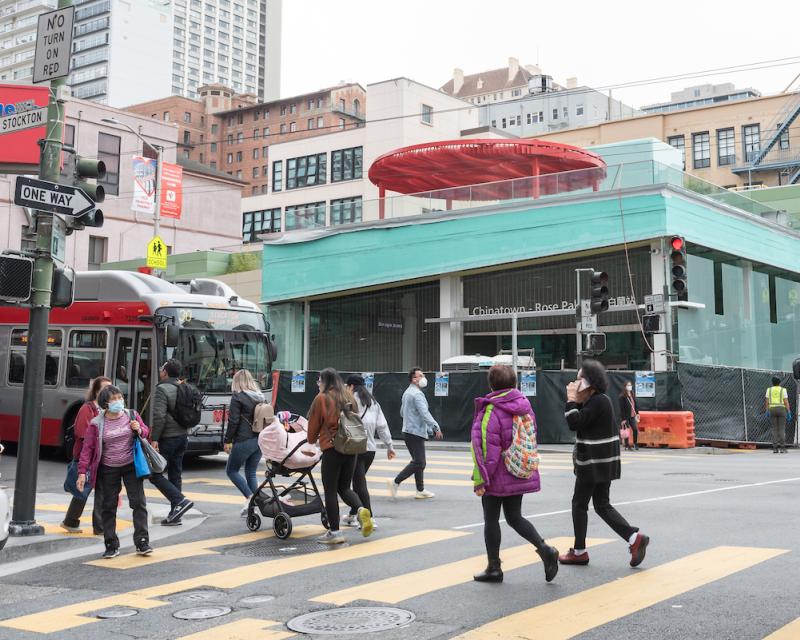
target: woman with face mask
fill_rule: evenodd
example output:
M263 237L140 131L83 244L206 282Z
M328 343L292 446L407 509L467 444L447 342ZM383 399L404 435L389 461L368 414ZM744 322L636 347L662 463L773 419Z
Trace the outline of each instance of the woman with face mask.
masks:
M625 450L638 450L638 427L639 415L635 403L635 398L633 392L633 386L631 382L626 382L619 396L620 424L621 428L630 428L633 441L633 448L630 444L630 440L625 441Z
M142 478L138 478L134 467L133 454L135 438L147 438L149 431L138 413L126 411L124 398L119 388L109 385L100 392L97 401L101 410L99 415L92 420L87 430L79 461L77 487L81 492L87 481L93 487L99 484L102 489L101 519L106 549L102 557L108 559L118 556L120 543L116 533L116 513L121 486L124 482L130 506L133 512L134 542L138 555L150 555L153 551L149 544L148 519Z
M573 454L574 472L576 477L572 505L572 514L575 538L574 547L558 558L562 565L588 565L590 556L586 550L586 537L588 521L588 504L592 501L596 512L629 546L630 566L637 567L644 559L649 537L639 532L638 527L632 527L610 503L610 487L612 481L620 478L621 473L619 432L614 417L612 402L606 394L608 383L604 366L596 360L584 360L576 380L567 386L567 398L565 416L569 429L577 433Z

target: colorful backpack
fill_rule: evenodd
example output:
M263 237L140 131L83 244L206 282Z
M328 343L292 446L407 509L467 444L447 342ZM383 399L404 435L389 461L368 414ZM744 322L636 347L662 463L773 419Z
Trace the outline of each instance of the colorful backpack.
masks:
M512 442L508 449L503 452L503 461L508 472L519 479L529 479L538 471L539 461L537 446L535 420L531 414L513 416L513 427Z

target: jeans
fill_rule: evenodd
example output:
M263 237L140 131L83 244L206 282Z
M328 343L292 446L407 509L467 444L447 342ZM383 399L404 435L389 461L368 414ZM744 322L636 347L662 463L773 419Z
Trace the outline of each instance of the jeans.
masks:
M403 433L404 440L411 457L411 462L395 477L394 483L399 484L413 474L415 478L416 486L417 491L424 491L424 470L426 466L425 447L426 438L408 433Z
M363 506L372 512L371 502L367 486L366 475L375 458L376 451L368 451L357 456L356 464L353 479L353 489L360 499ZM358 508L351 508L350 515L356 515Z
M610 503L610 482L596 484L583 482L576 478L574 493L572 500L572 514L575 538L574 549L586 549L585 541L588 523L588 505L591 498L595 511L621 538L627 541L639 528L631 527L628 523Z
M183 457L188 445L188 437L184 436L163 438L158 442L159 452L167 461L166 477L162 474L154 474L150 476L150 481L170 503L173 509L186 498L182 493L182 471Z
M785 449L786 445L785 437L787 413L783 405L778 407L770 407L768 413L772 431L772 441L774 450Z
M80 519L84 511L86 504L86 500L81 500L73 496L64 517L63 524L69 527L80 527ZM98 532L102 530L102 520L101 516L102 502L102 488L100 483L96 482L94 489L94 503L92 515L93 532Z
M341 454L331 447L322 453L321 464L321 474L324 491L325 507L330 531L338 531L340 521L338 500L337 495L341 497L346 504L357 512L362 505L358 496L351 488L357 456Z
M97 482L101 485L102 498L102 507L101 514L104 539L107 548L119 548L119 540L116 534L116 518L118 501L122 483L124 482L129 503L133 513L134 534L133 539L137 548L149 542L148 519L142 478L137 478L133 464L121 467L112 467L101 465L99 469Z
M258 438L254 437L244 441L234 443L230 452L226 466L226 472L229 478L245 498L249 498L258 490L257 468L261 458L261 452L258 445ZM245 477L239 472L244 464L245 470Z
M521 507L523 495L517 495L500 497L483 494L482 503L484 515L484 535L488 558L492 560L498 560L501 541L501 530L499 519L502 506L506 522L522 537L531 543L538 549L542 549L546 544L532 523L521 515Z

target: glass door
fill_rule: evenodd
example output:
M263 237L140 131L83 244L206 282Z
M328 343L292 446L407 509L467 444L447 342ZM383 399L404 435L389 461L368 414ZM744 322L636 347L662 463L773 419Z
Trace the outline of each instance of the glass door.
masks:
M113 384L120 389L125 399L126 407L135 408L134 400L131 396L131 390L136 388L136 384L131 385L131 380L136 381L134 370L135 361L136 331L126 329L116 331L114 358L112 373Z

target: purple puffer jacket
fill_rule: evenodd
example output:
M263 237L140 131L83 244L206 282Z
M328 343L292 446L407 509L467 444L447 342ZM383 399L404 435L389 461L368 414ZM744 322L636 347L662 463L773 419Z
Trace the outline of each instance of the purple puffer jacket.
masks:
M517 389L494 391L485 397L475 399L475 415L472 426L471 437L474 464L473 479L475 487L485 485L485 494L500 497L536 492L540 490L540 480L538 470L530 479L521 479L508 472L502 458L502 452L509 448L512 442L513 432L513 415L534 414L527 398Z

